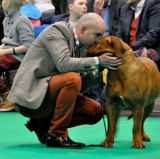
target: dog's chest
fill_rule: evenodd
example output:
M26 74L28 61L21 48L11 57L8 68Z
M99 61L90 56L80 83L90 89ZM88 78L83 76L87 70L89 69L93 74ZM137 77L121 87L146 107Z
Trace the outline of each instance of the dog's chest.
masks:
M110 77L107 80L107 90L106 95L116 107L118 106L118 107L130 110L132 110L132 107L130 102L129 104L128 95L128 89L126 87L126 80L125 75L123 78L123 75L119 77L119 74L117 75L110 74L108 77Z

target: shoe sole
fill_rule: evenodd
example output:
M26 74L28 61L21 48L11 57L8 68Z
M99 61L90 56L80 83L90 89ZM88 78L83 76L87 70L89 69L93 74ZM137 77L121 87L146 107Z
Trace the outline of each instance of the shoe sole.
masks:
M46 147L53 148L60 148L73 149L81 149L85 147L86 147L86 145L82 146L74 147L66 147L53 144L55 145L52 144L52 145L46 143Z
M1 111L4 112L6 111L6 112L9 111L15 110L14 109L14 107L10 107L12 108L8 108L0 109L0 113Z

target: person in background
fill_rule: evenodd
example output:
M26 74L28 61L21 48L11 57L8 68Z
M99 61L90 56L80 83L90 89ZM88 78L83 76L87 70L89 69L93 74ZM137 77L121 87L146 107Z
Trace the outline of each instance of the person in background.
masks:
M31 23L27 17L20 12L20 8L23 3L23 0L3 0L2 2L2 6L6 16L3 22L4 34L4 38L2 39L2 43L0 46L0 74L2 74L2 72L5 72L18 69L24 56L34 39L33 28L32 24ZM7 100L6 99L7 94L9 93L9 89L4 82L1 76L0 78L0 96L1 98L0 111L10 111L14 109L13 104L13 103Z
M85 144L80 142L75 142L69 138L68 128L85 124L95 124L103 117L103 110L100 104L91 99L84 96L81 93L85 92L94 82L95 78L99 75L98 69L99 67L117 70L117 66L121 65L121 60L116 57L112 57L112 53L105 53L98 57L85 57L77 52L82 48L87 48L95 43L103 35L106 28L104 21L97 13L87 13L80 17L75 26L65 22L58 22L51 25L42 31L32 44L23 60L14 80L13 84L7 99L15 103L16 108L22 115L30 118L26 125L29 130L36 133L41 143L46 144L47 147L74 148L81 148L85 146ZM84 76L80 76L82 72Z
M118 28L117 26L119 21L121 7L126 3L126 0L88 0L88 12L94 12L98 14L103 18L105 22L107 27L105 32L104 35L111 35L115 36Z
M87 0L69 0L67 1L70 14L64 14L58 15L53 17L52 22L53 23L60 21L63 21L68 22L73 24L77 22L81 16L85 14L86 12L87 14Z
M1 45L1 40L2 40L4 36L3 29L3 24L2 24L5 16L3 10L2 6L2 2L0 0L0 43Z
M131 48L134 52L136 56L142 56L142 55L153 59L156 63L160 71L160 0L127 0L127 4L124 5L121 10L120 18L120 22L118 25L118 30L116 35L120 38L125 42L130 45Z
M53 17L55 14L55 8L51 1L52 0L32 0L34 4L42 13L41 20L42 24L51 24L51 21Z
M23 0L23 5L22 3L21 9L20 11L29 18L29 19L33 25L34 26L39 26L41 25L41 21L40 18L42 14L36 7L32 2L32 0ZM14 78L17 71L17 69L15 70L10 70L6 72L3 72L2 75L3 80L5 83L5 84L8 88L9 89L10 89L13 83ZM34 28L34 34L35 36L36 34L35 31L36 32ZM7 103L9 103L8 101Z

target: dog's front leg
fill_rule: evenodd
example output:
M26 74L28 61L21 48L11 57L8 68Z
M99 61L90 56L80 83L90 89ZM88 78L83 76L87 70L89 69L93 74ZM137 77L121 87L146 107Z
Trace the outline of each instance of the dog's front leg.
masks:
M118 118L120 109L114 105L108 104L106 104L106 109L108 121L108 131L106 135L107 135L106 139L101 143L101 147L105 147L109 148L113 147L114 140L114 136L116 129L116 125Z
M142 123L144 112L144 106L140 105L139 105L135 106L135 107L133 111L133 119L134 121L133 128L132 132L133 130L133 135L132 148L145 148L145 144L143 143L141 134L142 132L141 133L142 127Z

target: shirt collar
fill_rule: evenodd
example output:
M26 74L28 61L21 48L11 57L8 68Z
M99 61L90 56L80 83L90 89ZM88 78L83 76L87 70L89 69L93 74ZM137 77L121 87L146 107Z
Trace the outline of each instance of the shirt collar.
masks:
M18 14L19 16L20 12L20 8L21 7L17 8L11 12L6 15L6 17L12 18L17 17Z
M145 0L141 0L137 6L135 7L137 8L135 8L131 6L131 9L137 11L142 10L143 6L144 6Z
M78 37L76 33L75 27L73 27L74 38L74 42L75 50L80 49L81 49L80 43L79 42Z
M109 7L111 3L111 0L109 0L108 5Z
M6 16L7 21L11 22L10 23L14 22L17 18L18 17L23 13L20 12L20 8L18 8L16 9L10 13L9 12Z

